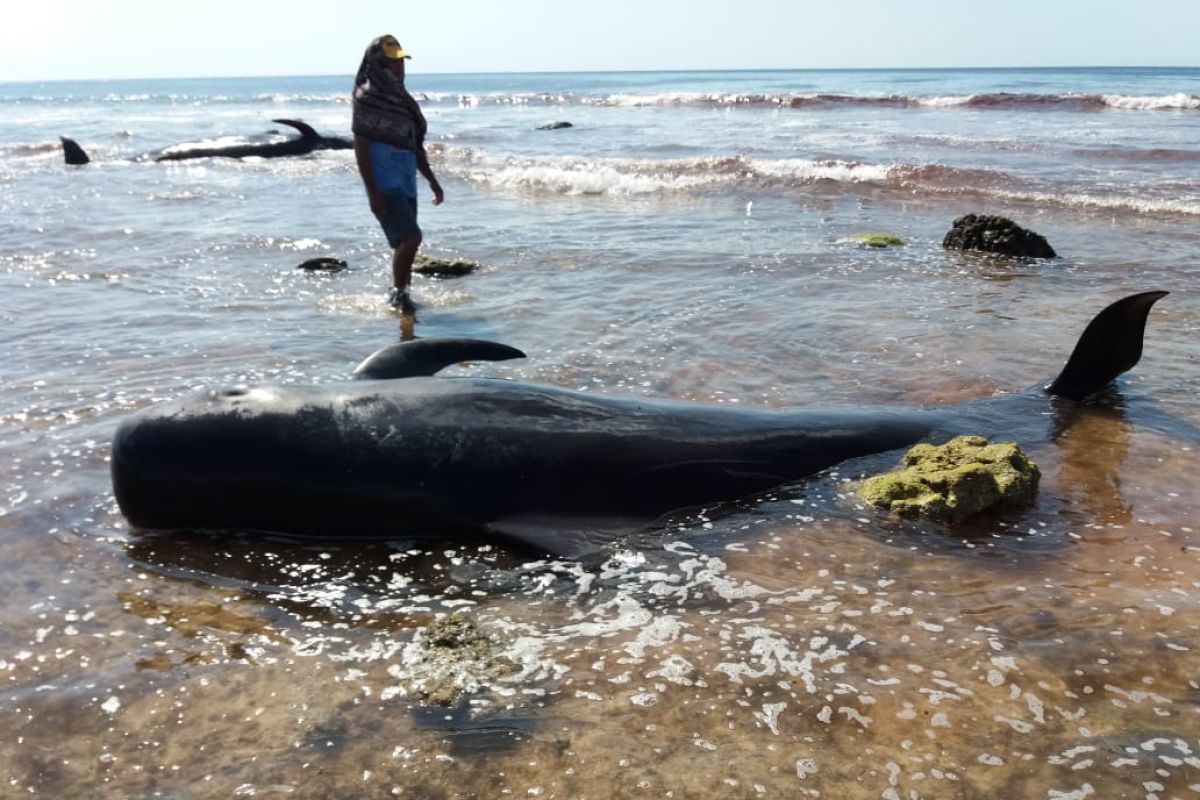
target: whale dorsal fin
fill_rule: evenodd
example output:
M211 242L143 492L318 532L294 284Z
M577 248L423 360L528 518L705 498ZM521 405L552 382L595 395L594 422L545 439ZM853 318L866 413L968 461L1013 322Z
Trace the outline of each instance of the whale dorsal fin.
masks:
M304 139L322 138L311 126L304 122L299 120L285 119L273 119L272 122L292 127L298 131Z
M1167 295L1167 291L1152 291L1129 296L1112 303L1093 318L1079 339L1067 363L1057 378L1046 389L1051 394L1081 401L1105 388L1121 374L1137 364L1142 354L1145 325L1151 308L1156 301Z
M525 357L525 353L508 345L482 340L451 338L447 339L419 339L382 348L365 359L354 371L354 378L376 380L424 376L431 376L447 366L466 361L499 361Z
M74 140L68 137L60 136L63 150L65 163L69 165L81 165L89 163L90 158L81 146Z

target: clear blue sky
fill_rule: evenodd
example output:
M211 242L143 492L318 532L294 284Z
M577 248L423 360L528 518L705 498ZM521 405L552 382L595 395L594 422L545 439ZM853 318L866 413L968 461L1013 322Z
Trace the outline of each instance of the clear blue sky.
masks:
M410 69L423 72L787 68L1154 65L1195 66L1200 62L1200 0L793 0L429 0L425 3L371 0L6 0L0 17L0 81L39 81L56 79L351 74L367 41L383 32L393 32L415 56Z

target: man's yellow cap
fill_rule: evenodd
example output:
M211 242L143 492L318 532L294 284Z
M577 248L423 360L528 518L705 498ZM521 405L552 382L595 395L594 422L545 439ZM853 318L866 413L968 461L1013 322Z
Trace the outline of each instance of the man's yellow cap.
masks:
M391 35L383 36L380 42L381 49L384 55L390 59L407 59L412 57L400 46L398 41Z

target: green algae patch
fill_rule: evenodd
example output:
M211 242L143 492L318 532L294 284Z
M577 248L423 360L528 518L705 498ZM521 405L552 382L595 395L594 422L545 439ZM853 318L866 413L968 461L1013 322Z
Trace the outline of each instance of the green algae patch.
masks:
M983 436L959 436L942 445L919 444L910 449L903 458L900 469L864 480L857 493L863 501L906 517L916 517L945 522L958 522L988 509L1027 505L1035 499L1041 470L1013 443L990 443Z
M413 271L435 277L460 277L474 272L480 265L476 262L465 259L453 259L417 254L414 263Z
M878 248L901 247L905 246L905 241L901 238L897 236L889 234L872 232L852 234L839 240L846 243L851 243L866 247Z

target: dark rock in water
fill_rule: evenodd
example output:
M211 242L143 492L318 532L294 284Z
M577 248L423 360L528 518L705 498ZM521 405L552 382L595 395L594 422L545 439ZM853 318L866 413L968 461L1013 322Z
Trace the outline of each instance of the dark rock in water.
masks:
M437 277L459 277L469 274L479 267L479 263L464 259L448 259L418 254L414 263L414 271L426 275Z
M573 127L572 123L565 121L555 121L539 126L536 130L555 130L569 128Z
M1004 216L968 214L955 220L952 228L942 241L945 249L982 251L1010 256L1040 258L1053 258L1058 256L1043 236L1023 228Z
M303 262L296 268L312 271L318 271L335 272L345 270L348 266L347 261L330 257L317 257Z

